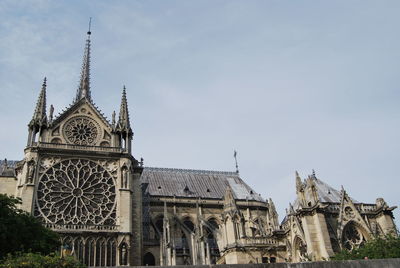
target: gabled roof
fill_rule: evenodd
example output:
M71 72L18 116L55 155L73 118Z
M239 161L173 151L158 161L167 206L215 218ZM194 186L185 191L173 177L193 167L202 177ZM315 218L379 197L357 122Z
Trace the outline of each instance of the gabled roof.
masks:
M228 186L230 186L232 190L235 199L240 200L247 200L245 199L265 202L264 201L259 194L258 194L241 179L237 173L233 172L212 171L204 170L174 169L170 168L163 168L145 167L140 180L144 183L148 183L147 191L151 196L182 197L203 198L218 199L222 200Z
M84 103L88 104L95 112L96 114L102 121L107 126L111 128L110 122L106 119L104 115L95 105L95 104L90 101L87 98L83 98L78 101L72 104L68 107L61 114L57 116L52 123L53 127L54 126L59 123L67 117L73 111L77 108Z
M341 192L338 190L332 187L323 181L315 177L316 178L312 178L315 184L316 189L318 194L319 200L322 203L340 203L341 201ZM297 197L293 205L294 209L298 209L299 207L299 201ZM306 199L311 199L311 197L307 195L307 191L306 194ZM359 202L353 199L351 200L355 203L359 203Z

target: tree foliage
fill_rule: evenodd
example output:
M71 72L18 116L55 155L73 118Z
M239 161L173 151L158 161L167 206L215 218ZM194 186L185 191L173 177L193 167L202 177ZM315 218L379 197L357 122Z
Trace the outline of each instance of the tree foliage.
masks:
M400 237L392 235L387 235L383 237L378 237L371 240L367 242L359 248L351 251L343 250L335 255L332 259L335 260L341 260L362 259L366 258L371 259L399 258L400 258Z
M0 268L82 268L87 267L82 264L71 256L61 258L58 254L52 254L45 256L40 254L30 253L21 253L13 256L11 254L0 263Z
M22 203L20 199L1 194L0 195L0 260L10 253L21 252L35 252L45 254L45 255L55 251L60 245L58 234L42 226L40 222L32 216L25 212L17 208L17 205Z

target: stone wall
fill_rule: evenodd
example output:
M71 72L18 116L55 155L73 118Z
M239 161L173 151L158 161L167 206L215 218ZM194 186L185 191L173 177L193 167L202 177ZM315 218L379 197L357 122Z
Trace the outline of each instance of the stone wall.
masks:
M6 177L0 176L0 194L15 195L16 187L17 183L17 179L14 177Z
M215 265L201 265L187 266L194 268L245 268L377 268L375 267L384 268L396 268L400 267L400 258L395 259L369 260L362 260L340 261L318 262L294 263L285 263L263 264L249 264ZM153 266L156 267L172 267L170 266ZM121 266L117 268L128 268L126 266ZM181 267L186 267L184 266L173 266L178 268ZM110 268L115 268L117 267L107 267Z

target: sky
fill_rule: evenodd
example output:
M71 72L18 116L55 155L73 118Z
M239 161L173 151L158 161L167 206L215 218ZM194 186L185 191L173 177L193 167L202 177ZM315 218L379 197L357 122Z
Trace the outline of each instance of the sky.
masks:
M22 159L27 139L27 125L31 118L43 79L47 77L47 102L54 105L56 115L71 103L78 85L88 22L92 16L92 51L91 82L92 98L109 119L114 109L118 112L123 84L127 89L130 117L134 132L133 155L137 158L143 157L145 166L231 171L236 170L232 151L237 150L240 176L264 198L273 198L282 221L289 203L295 199L295 170L305 179L315 169L317 177L337 189L342 185L355 200L374 204L377 197L384 197L390 206L399 206L400 112L400 66L400 1L345 0L341 1L204 0L200 1L138 1L17 1L1 0L0 8L0 157L16 160ZM398 208L394 214L400 219Z

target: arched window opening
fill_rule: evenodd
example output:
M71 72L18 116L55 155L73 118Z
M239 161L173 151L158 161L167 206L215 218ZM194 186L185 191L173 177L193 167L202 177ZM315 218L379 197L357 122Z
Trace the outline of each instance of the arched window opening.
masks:
M297 237L296 238L294 244L294 258L295 262L306 261L307 259L307 247L305 243L301 238ZM272 262L272 256L270 259L270 262Z
M184 219L183 222L186 227L191 231L193 232L195 228L194 224L193 223L190 219L190 217L189 219L188 217Z
M74 242L74 249L73 247L74 254L78 260L84 261L84 244L81 238L76 238Z
M155 222L155 226L157 229L159 233L163 233L163 216L160 216L160 218L159 216Z
M257 218L254 222L254 226L252 228L251 226L252 235L253 237L257 237L261 236L260 225L259 221Z
M105 260L106 252L106 246L105 239L103 238L101 238L96 241L96 266L105 266L106 264Z
M154 266L155 264L155 258L153 254L149 252L148 252L144 255L143 264L146 266Z
M95 250L95 246L94 239L92 238L88 238L85 244L85 254L84 263L89 266L93 266L95 265L94 260Z
M122 243L122 245L120 247L120 265L128 265L128 249L126 243Z
M115 266L116 264L116 244L114 239L109 239L107 243L106 258L106 262L107 266Z
M216 264L217 259L219 258L220 254L217 242L214 236L214 235L213 231L218 229L219 227L218 223L217 222L214 218L212 218L208 220L208 225L205 229L204 232L206 236L209 249L210 253L210 260L211 264Z
M343 230L342 240L342 244L344 248L348 250L352 250L357 248L361 246L366 240L363 234L360 229L356 227L356 225L352 222L351 222L347 224Z

